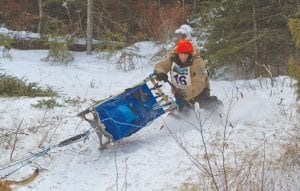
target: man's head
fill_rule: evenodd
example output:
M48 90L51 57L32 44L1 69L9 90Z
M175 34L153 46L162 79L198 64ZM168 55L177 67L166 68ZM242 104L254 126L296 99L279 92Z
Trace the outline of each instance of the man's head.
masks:
M190 55L192 55L193 51L193 47L190 41L186 40L179 40L176 47L176 50L175 50L178 55L179 58L182 63L186 63L189 56Z

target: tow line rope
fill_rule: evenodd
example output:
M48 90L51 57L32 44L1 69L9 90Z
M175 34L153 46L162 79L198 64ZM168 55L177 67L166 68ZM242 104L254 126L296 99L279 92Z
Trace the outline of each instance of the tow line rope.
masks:
M9 164L4 167L0 168L0 171L14 167L19 165L20 166L8 173L3 176L0 176L0 180L3 179L4 179L13 174L25 166L31 163L35 160L43 156L47 155L50 151L51 150L57 147L63 147L72 144L76 142L79 142L83 140L84 142L88 139L92 129L94 129L94 127L92 127L85 132L86 133L79 134L64 140L57 144L49 147L39 152L26 157L20 159ZM109 120L119 124L133 126L139 128L141 128L145 126L140 126L128 123L121 122L117 121L112 118L107 118L100 121L100 123ZM150 125L152 121L147 124L148 125Z
M3 176L0 176L0 180L3 179L4 179L13 174L25 166L31 163L35 160L49 153L49 151L57 147L63 147L69 145L73 143L78 142L83 140L84 142L88 139L92 129L94 128L92 126L91 128L83 133L69 138L55 145L49 147L39 152L26 157L20 159L9 164L2 168L0 168L0 171L14 167L20 165L20 166L8 173Z

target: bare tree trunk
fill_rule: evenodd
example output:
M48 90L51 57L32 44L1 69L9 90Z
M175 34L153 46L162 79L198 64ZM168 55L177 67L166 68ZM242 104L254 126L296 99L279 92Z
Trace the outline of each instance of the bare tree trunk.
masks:
M42 4L42 0L38 0L39 15L39 20L37 32L40 34L41 32L42 19L43 15Z
M256 12L256 7L254 3L251 4L252 8L252 12L253 24L253 36L255 45L254 46L254 52L253 61L255 72L255 78L257 78L258 77L260 72L258 62L258 55L257 38L257 29Z
M182 0L183 4L183 10L185 10L185 0Z
M67 4L65 8L66 8L69 19L69 22L72 27L73 23L70 12L69 5Z
M92 42L93 26L92 22L93 24L93 12L92 8L93 4L93 0L88 0L87 9L87 54L90 55L91 55L92 46Z
M194 0L193 3L193 11L195 15L196 11L196 7L197 5L196 2L198 1Z

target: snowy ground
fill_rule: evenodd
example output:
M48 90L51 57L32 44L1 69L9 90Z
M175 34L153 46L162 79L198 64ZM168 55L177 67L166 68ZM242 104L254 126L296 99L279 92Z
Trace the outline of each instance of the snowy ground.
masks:
M111 145L104 151L98 151L98 140L95 134L91 134L88 140L61 148L55 148L47 155L37 160L9 177L11 179L18 179L31 173L36 166L42 168L41 173L33 183L27 186L15 188L18 190L46 191L59 190L97 191L102 190L178 190L182 184L188 182L196 182L199 177L199 172L185 153L182 148L186 149L201 162L206 165L204 154L204 146L201 131L210 155L218 162L221 152L216 148L223 148L225 152L224 157L228 162L228 166L232 164L232 156L236 156L235 166L248 157L256 157L253 162L261 160L260 155L251 154L255 151L263 151L268 159L280 157L281 147L287 140L286 132L299 123L299 117L296 112L296 97L292 86L293 82L287 77L276 78L274 87L271 86L270 80L230 81L223 81L211 80L212 93L220 98L225 104L222 114L216 113L202 125L198 124L200 118L203 122L210 113L201 110L177 117L165 115L155 121L149 126L131 136ZM20 127L20 131L27 134L19 134L13 156L14 160L27 156L32 152L37 152L49 146L56 144L69 137L81 133L90 128L88 124L76 117L77 113L91 104L91 100L99 100L114 94L140 81L153 71L153 66L147 58L159 50L152 42L143 42L136 45L139 49L138 53L146 57L138 62L135 70L128 72L117 71L105 58L99 59L96 53L90 56L83 53L74 52L75 60L67 66L48 64L41 61L47 55L47 51L29 51L11 50L12 60L0 58L0 72L25 78L30 82L36 82L43 86L50 86L59 92L59 97L55 99L65 106L52 109L38 109L30 106L43 98L0 98L0 128L13 131ZM299 190L299 169L290 176L279 178L275 184L277 190ZM0 145L0 169L10 162L11 146L8 150ZM2 170L0 176L4 176L8 171ZM69 100L76 100L79 102L65 103ZM289 186L281 189L282 184ZM225 132L226 141L222 138ZM179 146L178 142L182 143L183 147ZM230 106L230 113L226 112Z

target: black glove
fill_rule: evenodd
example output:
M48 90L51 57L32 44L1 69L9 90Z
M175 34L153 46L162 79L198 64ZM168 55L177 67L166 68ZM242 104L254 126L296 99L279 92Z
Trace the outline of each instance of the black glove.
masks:
M158 81L162 81L167 82L168 80L168 75L165 73L155 73L156 77Z

